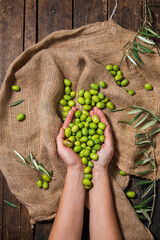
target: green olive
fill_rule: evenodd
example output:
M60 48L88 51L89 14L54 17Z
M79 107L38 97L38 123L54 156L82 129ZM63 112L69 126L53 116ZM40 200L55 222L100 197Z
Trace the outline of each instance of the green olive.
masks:
M133 96L135 93L133 90L129 90L128 93Z
M129 191L126 193L127 197L131 198L135 198L136 197L136 193L133 191Z
M73 148L74 152L81 152L82 151L82 147L80 146L76 146Z
M74 97L75 99L76 93L75 91L71 91L70 95L73 99Z
M101 102L106 103L110 100L106 97L102 100L101 101Z
M91 89L90 92L91 95L97 95L98 93L98 91L93 89Z
M69 101L68 102L68 106L72 107L76 105L75 102L76 101L71 100Z
M113 67L112 65L108 65L105 67L108 71L112 71Z
M79 96L78 101L82 106L85 102L85 101L84 97L80 97Z
M73 142L74 143L76 139L76 137L75 136L71 136L67 139Z
M81 118L76 118L75 120L75 124L79 124L81 122L80 119Z
M68 101L73 99L71 97L70 95L65 95L63 96L64 100Z
M102 93L98 93L98 96L100 100L103 100L104 98L104 94Z
M98 92L99 88L98 84L94 83L91 83L91 87L93 90L97 90Z
M101 147L99 144L95 144L93 149L97 151L99 151Z
M20 87L16 85L12 85L11 88L13 91L20 91Z
M82 131L80 129L76 134L76 136L80 139L82 136Z
M87 163L88 167L93 168L94 166L93 162L92 161L88 161L88 165Z
M23 121L25 118L25 114L23 113L21 113L17 115L17 120L19 121Z
M78 123L79 128L81 129L85 126L84 125L83 123Z
M74 144L76 146L80 146L81 145L80 141L75 141Z
M81 160L84 165L86 165L88 162L87 157L82 157L82 159Z
M83 148L79 154L79 155L82 159L84 156L83 154L84 150Z
M117 72L119 69L120 68L116 65L114 65L113 68L113 70Z
M86 143L82 143L81 145L83 149L86 148Z
M84 96L84 92L85 92L82 88L81 90L79 90L78 94L81 98L82 97Z
M82 127L82 135L84 136L88 136L88 130L85 126L83 129Z
M92 136L92 140L95 141L93 140L99 139L99 136L100 135L96 134Z
M68 112L64 112L62 113L64 118L66 118L68 114Z
M91 168L87 166L84 170L84 173L87 174L92 172L92 168Z
M85 98L85 104L90 105L91 103L91 98Z
M121 81L116 81L116 83L119 87L121 85Z
M67 79L64 79L64 82L65 86L71 86L71 81Z
M94 146L94 142L92 140L88 140L90 141L87 141L87 145L91 147Z
M67 147L72 148L74 144L73 143L71 140L67 139L66 138L63 142L63 144Z
M71 136L71 129L69 127L65 129L65 135L67 138Z
M38 188L42 188L43 183L42 182L40 179L38 182L37 180L37 184Z
M43 180L47 182L50 182L51 180L51 178L45 174L43 174L42 177Z
M95 105L95 103L92 99L91 101L91 106L94 107Z
M88 111L84 110L81 112L86 115L87 115L88 118L89 116L89 115Z
M96 153L96 150L94 149L92 149L92 153Z
M64 116L63 120L64 122L66 118Z
M85 121L87 119L87 115L83 114L80 116L80 120L82 121Z
M92 120L92 119L93 118L89 117L86 119L87 120L85 121L90 123Z
M86 179L90 179L91 181L92 177L92 174L91 173L89 174L84 174L84 178Z
M107 102L106 106L108 107L106 108L110 108L108 109L113 110L115 108L113 103L109 101L110 102Z
M91 184L91 183L90 179L83 179L83 184L87 186L90 186Z
M96 124L92 122L89 124L89 127L92 129L97 129L97 124Z
M72 132L77 133L79 129L79 126L78 125L74 125L71 130Z
M85 148L83 153L85 157L91 156L90 155L90 149L88 149L87 147Z
M98 155L95 153L91 153L90 156L91 159L96 161L97 159L98 161Z
M68 95L71 93L71 88L68 86L66 86L65 89L65 94Z
M100 81L99 84L101 88L106 88L106 83L104 81Z
M68 104L66 100L62 99L61 98L60 103L62 106L67 106Z
M121 70L118 70L117 73L117 75L122 75L123 77L123 74Z
M98 144L100 144L100 142L101 144L100 139L95 139L94 141L95 145ZM102 134L101 136L103 136Z
M100 135L104 135L104 131L102 129L98 128L97 130L97 134Z
M45 190L49 188L49 186L48 182L44 181L46 182L43 182L43 189L45 189Z
M91 98L91 95L89 91L85 91L84 94L84 98Z
M92 119L93 123L99 123L100 121L99 117L95 114L93 116L92 114Z
M116 76L117 75L116 71L111 71L109 72L113 75L111 76Z
M90 111L92 108L92 106L90 105L83 105L83 109L87 111Z
M122 75L116 75L115 78L116 81L121 81L123 77Z
M105 107L105 103L101 102L99 102L95 105L100 109L106 108Z
M89 190L89 188L90 190L92 186L92 182L91 185L87 186L89 185L84 185L85 189Z
M152 85L147 83L146 85L145 83L145 89L149 91L153 89Z
M121 82L121 86L127 86L128 84L129 83L127 79L123 79Z
M63 109L64 112L69 112L71 108L70 106L64 106Z
M98 124L98 128L102 130L105 130L106 126L103 122L99 122Z
M84 136L80 138L80 142L84 143L88 141L88 137L86 136Z
M100 100L98 96L97 95L93 95L92 98L92 100L96 103L100 102Z
M119 174L123 176L124 176L128 175L122 170L119 170Z
M105 136L103 135L102 134L99 138L100 142L103 143L105 139Z
M69 127L72 128L74 125L74 123L69 123Z
M89 135L91 135L91 136L95 134L96 133L95 129L90 128L89 131Z

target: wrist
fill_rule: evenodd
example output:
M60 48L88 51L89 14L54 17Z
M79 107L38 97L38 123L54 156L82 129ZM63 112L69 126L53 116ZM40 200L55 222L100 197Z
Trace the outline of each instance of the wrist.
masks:
M92 169L93 183L96 181L105 177L108 177L109 176L108 167L96 167L95 169L95 167Z

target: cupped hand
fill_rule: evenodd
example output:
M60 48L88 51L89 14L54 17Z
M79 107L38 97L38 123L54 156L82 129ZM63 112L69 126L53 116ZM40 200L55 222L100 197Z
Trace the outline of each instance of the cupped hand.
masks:
M112 134L110 125L108 121L102 111L96 107L94 107L93 110L90 111L90 116L94 115L95 113L100 119L100 121L106 124L106 127L104 131L105 139L105 140L101 148L97 153L97 154L99 157L100 158L96 161L94 161L94 166L95 170L97 168L104 167L108 167L109 164L113 156L114 152L114 142Z
M71 148L64 146L63 142L65 137L65 130L68 126L69 128L69 123L73 121L75 110L76 112L76 107L72 107L72 108L69 112L66 118L64 123L63 124L57 137L57 148L59 155L66 165L68 167L82 167L82 164L81 159L78 154L74 152Z

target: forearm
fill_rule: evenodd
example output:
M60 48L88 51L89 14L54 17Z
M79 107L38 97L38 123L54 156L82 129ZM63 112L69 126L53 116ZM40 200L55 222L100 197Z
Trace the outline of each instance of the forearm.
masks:
M110 240L122 240L121 236L115 213L110 185L108 171L104 168L100 169L93 170L93 188L89 191L90 207L90 234L91 240L99 240L97 239L105 240L109 239Z
M62 193L60 202L56 217L49 237L49 240L67 240L65 239L76 240L81 239L81 236L83 224L84 205L85 197L85 190L83 184L82 186L83 174L83 169L75 169L71 167L72 168L68 168L66 177L65 182L64 188Z

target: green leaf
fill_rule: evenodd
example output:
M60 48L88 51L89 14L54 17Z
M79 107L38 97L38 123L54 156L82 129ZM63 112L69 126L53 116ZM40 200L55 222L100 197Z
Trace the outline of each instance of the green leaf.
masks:
M134 206L135 209L138 209L146 206L148 203L153 197L154 196L151 196L146 199L146 200L139 204Z
M140 161L135 164L137 165L143 165L151 161L152 160L154 159L152 158L145 158L144 160L140 160Z
M144 27L144 29L156 36L156 35L159 36L156 32L154 32L149 26L145 26L147 27Z
M38 165L34 159L32 159L32 165L38 170L39 170L39 166Z
M143 180L138 182L134 185L135 187L138 186L146 185L152 183L154 182L151 180Z
M119 123L123 123L130 124L130 122L125 121L121 120L117 122Z
M124 52L123 54L120 62L120 66L124 58L125 54Z
M53 170L51 170L49 174L52 178L53 175Z
M144 198L154 187L154 183L151 183L144 192L141 197L142 198Z
M146 5L148 11L150 23L152 24L153 23L153 19L152 14L150 8Z
M52 177L45 168L40 165L39 164L39 169L44 173L50 177Z
M143 172L139 172L135 174L141 175L144 175L154 170L150 169Z
M153 148L155 147L154 144L153 140L148 134L148 136L150 143Z
M144 210L148 212L152 211L152 208L150 207L146 207L148 208L143 208ZM142 213L141 209L137 209L136 212L137 213Z
M8 106L12 107L17 105L23 102L25 100L23 99L18 101L17 101L13 103L10 105Z
M134 126L134 128L138 126L145 121L149 114L150 113L147 114L140 119Z
M155 44L152 40L148 39L146 39L146 38L141 36L137 36L138 38L148 44L152 44L151 45Z
M148 149L146 149L140 152L136 153L138 155L142 154L148 151Z
M140 130L144 130L148 128L149 127L150 127L156 123L157 123L157 119L155 119L145 124Z
M13 150L16 155L25 163L26 163L25 159L15 150Z
M141 31L140 32L141 34L152 37L158 37L158 35L155 35L151 34Z
M151 136L155 134L160 132L160 127L159 127L155 129L148 135Z
M124 110L128 108L129 107L125 107L123 108L118 108L120 109L116 108L118 109L109 110L108 112L115 112Z
M139 64L144 62L142 60L141 58L135 50L130 49L131 51L131 53L132 55Z
M142 213L146 219L147 219L149 223L151 223L151 219L146 211L142 208L142 210L141 208Z
M18 206L14 204L9 202L10 201L4 200L3 200L6 204L14 208L20 208Z
M135 143L138 145L144 144L145 142L145 144L150 142L147 140L143 141L143 139Z
M148 51L148 53L154 53L154 51L152 49L145 46L141 44L136 42L135 40L134 43L135 44L142 49L146 51Z
M142 220L146 220L146 219L143 215L137 214L137 217Z
M131 42L129 41L124 45L123 49Z
M128 59L136 66L137 66L137 63L127 54Z
M140 113L135 116L130 122L129 124L131 125L131 124L139 118L142 113L141 111Z
M133 114L142 112L143 111L139 109L135 109L126 113L129 114Z
M151 166L154 170L156 167L154 159L150 161Z
M146 109L146 108L135 106L130 106L130 108L139 109L149 113L155 118L159 121L160 121L160 120L155 113L151 110Z

